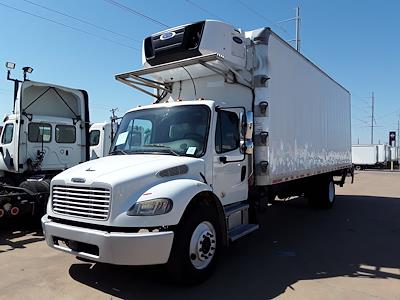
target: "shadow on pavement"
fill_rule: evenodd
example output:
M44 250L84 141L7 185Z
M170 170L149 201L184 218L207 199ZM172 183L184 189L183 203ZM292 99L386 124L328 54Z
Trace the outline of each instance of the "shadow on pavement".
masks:
M0 253L11 251L15 249L21 248L25 248L25 245L36 242L45 240L44 239L40 223L40 221L35 219L30 219L19 218L7 221L0 224Z
M260 230L234 244L222 255L215 274L206 282L198 286L190 287L183 287L171 284L166 276L158 267L131 267L84 263L73 264L70 268L70 275L74 280L114 296L126 299L218 299L226 298L267 299L278 296L287 289L294 289L292 285L301 280L320 279L340 276L400 279L399 271L392 273L385 268L400 269L400 198L392 198L361 196L337 196L335 208L327 211L309 209L304 199L298 198L271 206L262 217Z

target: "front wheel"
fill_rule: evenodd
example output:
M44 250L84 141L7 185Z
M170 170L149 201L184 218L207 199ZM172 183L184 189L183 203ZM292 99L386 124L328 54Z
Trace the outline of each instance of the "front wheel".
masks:
M215 267L218 253L221 245L220 239L221 235L217 212L212 206L206 203L195 203L185 214L182 220L175 231L174 240L170 257L166 267L174 280L181 283L192 284L203 282L211 275Z

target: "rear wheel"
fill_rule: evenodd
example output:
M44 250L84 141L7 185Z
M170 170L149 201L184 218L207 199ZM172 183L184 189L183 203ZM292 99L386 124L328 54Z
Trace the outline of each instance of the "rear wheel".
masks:
M175 231L175 235L170 257L167 266L167 270L171 275L173 280L181 283L192 284L203 282L210 276L215 268L218 253L221 246L221 236L219 223L216 209L207 203L199 202L193 205L185 214L181 222Z
M332 176L324 176L314 181L307 194L308 201L310 206L320 208L329 209L333 207L335 200L335 185Z
M50 191L50 182L47 180L43 180L41 181L25 181L20 184L19 187L30 191L35 194L37 194L36 197L36 202L34 207L33 205L33 212L34 216L42 217L45 213L48 199L48 194Z

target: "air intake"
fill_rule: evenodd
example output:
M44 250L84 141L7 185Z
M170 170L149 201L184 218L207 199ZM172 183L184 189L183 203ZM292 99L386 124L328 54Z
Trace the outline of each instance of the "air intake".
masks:
M166 169L159 172L158 173L157 175L160 177L168 177L180 175L188 173L188 166L186 165L180 165L182 166L178 166Z

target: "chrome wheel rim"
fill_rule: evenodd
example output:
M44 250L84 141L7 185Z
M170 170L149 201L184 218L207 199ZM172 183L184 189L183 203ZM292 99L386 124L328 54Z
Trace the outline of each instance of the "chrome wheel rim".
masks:
M190 242L189 257L192 264L195 268L200 270L206 268L211 262L216 252L216 232L214 227L211 223L207 221L203 221L197 226L193 232Z

